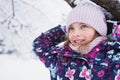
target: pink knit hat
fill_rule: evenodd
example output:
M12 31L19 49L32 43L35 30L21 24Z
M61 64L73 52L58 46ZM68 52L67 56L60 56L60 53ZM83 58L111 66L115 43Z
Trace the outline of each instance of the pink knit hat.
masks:
M101 35L106 35L107 33L107 26L105 16L103 12L99 6L91 4L92 3L82 3L84 4L80 4L71 10L72 11L68 14L67 19L67 26L69 27L72 23L79 22L85 23L90 25Z

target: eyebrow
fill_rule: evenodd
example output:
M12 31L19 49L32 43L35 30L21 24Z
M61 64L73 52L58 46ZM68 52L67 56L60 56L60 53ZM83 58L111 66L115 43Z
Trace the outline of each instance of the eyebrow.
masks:
M84 23L79 23L82 25L86 25L92 27L91 25Z
M79 23L81 24L88 25L84 23L83 23Z

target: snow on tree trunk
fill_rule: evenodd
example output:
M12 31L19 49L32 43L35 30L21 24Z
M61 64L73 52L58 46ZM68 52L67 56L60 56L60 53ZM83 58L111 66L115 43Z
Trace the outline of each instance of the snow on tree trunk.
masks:
M90 0L92 1L104 8L108 11L113 15L115 19L120 21L120 0Z
M97 4L104 8L106 11L107 9L107 12L111 13L114 18L115 19L120 21L120 0L89 0L92 1ZM76 2L79 2L77 3L84 1L90 1L88 0L65 0L71 7L75 7L76 6ZM108 17L109 19L109 16L105 16Z

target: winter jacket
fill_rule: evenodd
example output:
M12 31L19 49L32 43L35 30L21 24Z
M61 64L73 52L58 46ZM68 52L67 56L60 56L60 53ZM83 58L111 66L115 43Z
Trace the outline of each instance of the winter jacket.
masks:
M116 37L116 40L105 40L103 41L99 44L94 47L89 53L85 55L81 55L75 52L68 46L65 46L61 47L57 45L62 42L62 36L66 35L65 34L65 33L61 27L61 25L59 25L55 27L42 34L34 40L33 45L34 49L33 49L37 56L39 56L39 58L45 65L49 70L50 71L51 79L52 80L120 80L120 42L119 37ZM116 35L115 33L114 37Z

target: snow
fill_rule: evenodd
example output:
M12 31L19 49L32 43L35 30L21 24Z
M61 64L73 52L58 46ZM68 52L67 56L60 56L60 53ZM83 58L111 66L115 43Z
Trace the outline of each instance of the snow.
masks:
M0 79L3 80L39 80L41 79L46 80L50 80L49 72L39 60L32 59L26 60L19 58L13 55L12 56L8 55L1 55L0 58L0 65L1 63L0 70Z
M3 80L50 80L50 77L49 72L47 68L46 69L43 63L42 63L34 53L32 50L32 43L34 39L40 35L40 33L45 31L59 24L65 24L65 19L67 14L71 9L69 5L63 0L0 0L0 43L0 67L0 79ZM14 10L15 12L13 17L13 9L12 5L13 5L11 1L14 1ZM86 1L84 0L75 0L78 1ZM89 0L85 0L87 1Z
M50 80L50 77L49 72L47 68L46 69L43 63L42 63L34 53L32 50L32 43L35 38L42 32L43 32L59 24L65 24L65 19L67 14L71 9L69 5L63 0L0 0L0 16L1 14L0 21L0 64L0 79L3 80L46 80ZM13 8L11 2L12 1L14 1L14 16L13 13Z

